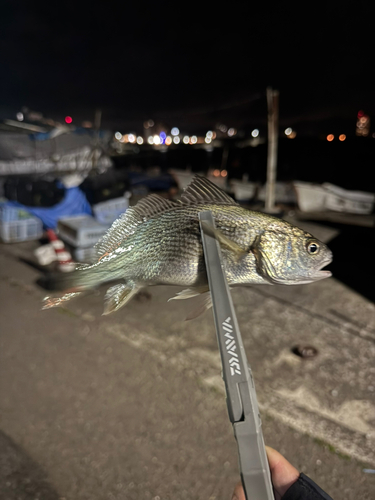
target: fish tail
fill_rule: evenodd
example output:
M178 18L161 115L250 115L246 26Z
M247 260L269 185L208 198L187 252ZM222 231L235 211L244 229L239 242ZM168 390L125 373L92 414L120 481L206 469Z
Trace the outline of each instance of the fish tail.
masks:
M54 292L64 292L63 296L55 297L45 297L43 301L43 305L42 309L48 309L53 307L57 307L79 295L84 291L94 288L106 280L103 273L93 268L89 264L86 266L80 264L76 270L68 273L51 273L43 279L43 287L48 290Z

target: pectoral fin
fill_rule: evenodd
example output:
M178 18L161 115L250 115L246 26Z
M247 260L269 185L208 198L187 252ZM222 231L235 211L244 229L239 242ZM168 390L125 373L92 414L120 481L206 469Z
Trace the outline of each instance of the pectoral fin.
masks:
M219 242L221 246L231 251L239 258L244 256L248 252L232 240L226 236L218 229L211 226L202 220L201 225L205 233L214 238Z
M177 293L176 296L169 298L168 302L172 300L182 300L189 299L198 296L200 297L195 302L195 307L188 315L185 319L186 321L196 318L212 307L211 293L210 293L208 285L204 285L202 286L183 290Z
M181 291L182 292L178 292L175 296L168 299L168 302L172 300L183 300L195 297L208 291L209 289L208 285L204 285L204 286L186 289Z
M139 290L139 288L125 284L120 284L112 286L108 289L105 296L104 301L105 302L103 315L107 315L118 310L126 304Z

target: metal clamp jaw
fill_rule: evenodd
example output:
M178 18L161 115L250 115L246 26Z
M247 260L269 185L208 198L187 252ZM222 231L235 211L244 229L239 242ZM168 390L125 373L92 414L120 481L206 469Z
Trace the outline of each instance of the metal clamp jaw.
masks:
M214 318L218 342L223 368L222 375L226 389L228 414L233 427L238 446L240 470L243 485L246 497L255 500L274 500L273 490L263 438L261 423L253 378L247 359L223 266L219 244L213 236L211 231L205 233L204 226L216 227L211 211L204 211L199 213L202 241L209 285L212 297Z

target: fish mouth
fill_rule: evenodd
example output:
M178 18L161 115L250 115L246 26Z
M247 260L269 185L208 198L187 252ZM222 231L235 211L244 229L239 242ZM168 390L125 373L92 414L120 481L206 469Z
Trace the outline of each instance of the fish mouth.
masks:
M323 268L330 264L332 261L332 257L329 257L323 261L319 267L311 272L304 276L301 276L299 280L297 277L298 283L298 284L309 283L327 278L332 276L332 275L331 271L327 270L323 270Z
M266 262L267 269L269 273L268 277L268 281L275 284L292 285L308 284L317 281L330 277L332 275L331 271L321 269L323 268L332 262L332 257L329 257L322 262L319 267L311 271L304 274L298 275L290 279L284 277L280 278L275 275L275 271L271 263L268 259L265 260Z

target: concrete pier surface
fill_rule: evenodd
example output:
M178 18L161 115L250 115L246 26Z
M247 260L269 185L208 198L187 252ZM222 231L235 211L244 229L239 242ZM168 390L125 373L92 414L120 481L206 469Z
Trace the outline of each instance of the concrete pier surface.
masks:
M195 300L166 303L179 289L172 287L149 288L116 313L102 317L104 288L67 304L66 308L41 311L41 300L47 293L35 283L41 272L24 262L38 243L0 245L1 344L0 349L0 499L114 500L131 499L165 500L170 499L229 499L239 478L236 445L227 413L219 357L211 310L193 321L184 321ZM375 497L375 413L375 304L333 277L310 285L294 286L262 286L233 289L233 298L247 355L254 375L266 443L278 450L299 469L311 477L334 498L363 500ZM297 354L310 349L315 356L303 358Z

